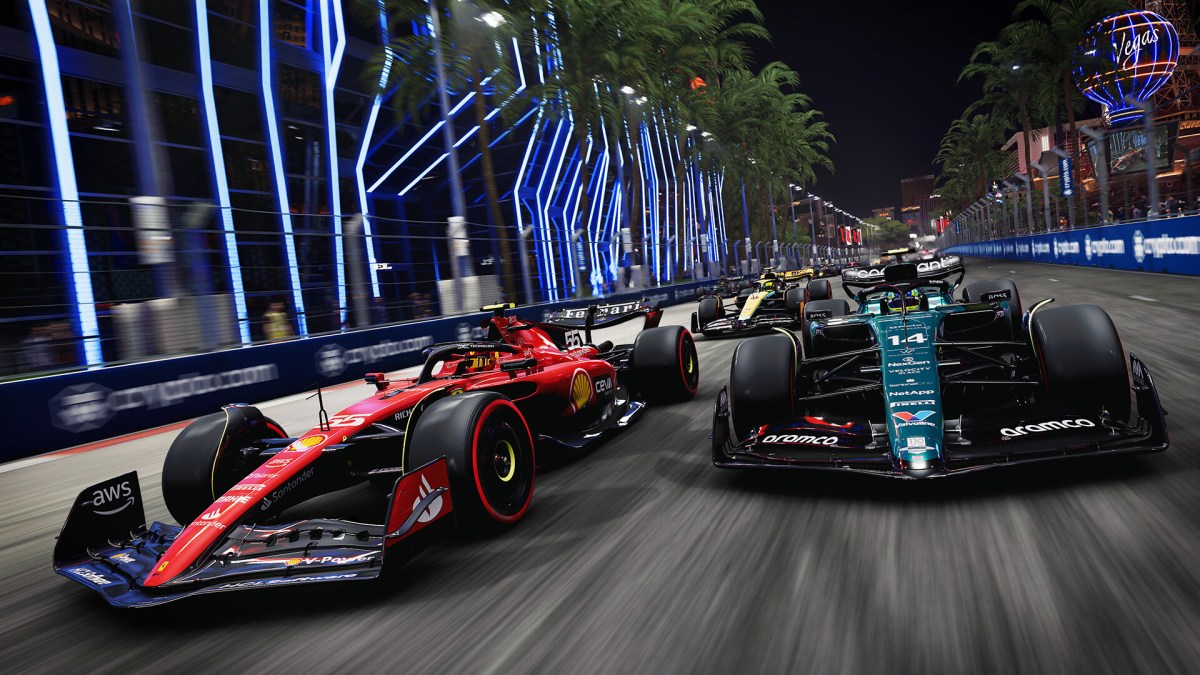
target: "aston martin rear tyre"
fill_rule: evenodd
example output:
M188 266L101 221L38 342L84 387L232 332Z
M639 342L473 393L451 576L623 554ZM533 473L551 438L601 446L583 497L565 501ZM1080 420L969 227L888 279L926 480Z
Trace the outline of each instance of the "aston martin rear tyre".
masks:
M1012 340L1023 340L1022 329L1023 311L1017 287L1011 280L1003 279L977 282L966 284L962 290L962 299L969 303L981 302L988 294L999 292L1008 292L1009 296L1010 320L1012 328Z

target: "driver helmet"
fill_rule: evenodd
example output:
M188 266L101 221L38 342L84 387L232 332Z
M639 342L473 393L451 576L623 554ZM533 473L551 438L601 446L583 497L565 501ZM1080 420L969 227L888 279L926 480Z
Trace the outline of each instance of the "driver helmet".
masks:
M887 291L882 297L881 302L886 303L889 309L895 311L900 311L902 308L909 311L919 309L921 294L918 289L913 289L903 293L901 297L893 291Z

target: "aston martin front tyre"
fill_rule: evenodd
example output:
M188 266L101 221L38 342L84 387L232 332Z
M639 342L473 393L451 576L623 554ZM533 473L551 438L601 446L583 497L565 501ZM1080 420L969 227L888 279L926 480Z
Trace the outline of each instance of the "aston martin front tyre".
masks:
M1012 340L1024 340L1021 333L1023 317L1023 311L1017 287L1013 281L1005 279L969 283L962 288L962 299L968 303L973 303L1004 299L1006 294L1010 313L1009 320L1012 330Z
M743 441L755 427L768 422L781 420L793 414L795 395L794 391L797 357L797 347L795 339L780 333L743 340L735 350L730 367L729 392L732 423L736 442Z
M230 406L219 412L198 418L183 429L171 444L164 461L161 477L162 494L169 512L182 525L189 524L231 487L251 472L258 465L238 451L264 438L287 438L283 428L272 420L263 416L257 408L246 406Z
M1103 409L1114 419L1127 423L1131 412L1130 390L1124 350L1115 327L1106 312L1097 305L1073 305L1034 311L1031 319L1030 330L1044 380L1044 389L1050 398L1072 409L1096 415Z
M644 330L636 337L631 356L631 376L636 389L653 402L671 402L691 399L697 391L699 382L699 368L697 352L692 335L681 326L666 326Z
M532 498L535 475L535 458L533 440L524 418L511 400L495 392L471 392L437 400L416 420L404 459L405 470L409 471L445 456L449 475L451 503L457 524L463 529L472 530L513 525L524 516Z

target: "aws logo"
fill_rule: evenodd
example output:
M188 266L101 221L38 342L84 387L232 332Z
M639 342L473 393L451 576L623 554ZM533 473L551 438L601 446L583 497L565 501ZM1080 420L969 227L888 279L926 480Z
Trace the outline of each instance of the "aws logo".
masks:
M130 481L126 480L121 482L103 486L93 490L92 500L81 503L81 506L90 506L96 515L107 516L114 515L126 509L135 502Z

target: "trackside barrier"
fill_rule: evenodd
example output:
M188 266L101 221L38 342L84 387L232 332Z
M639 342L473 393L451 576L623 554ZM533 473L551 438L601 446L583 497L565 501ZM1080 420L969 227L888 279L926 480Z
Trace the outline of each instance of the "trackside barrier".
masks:
M474 313L232 350L125 365L0 384L0 395L16 426L26 432L0 446L0 463L150 428L215 412L226 403L263 401L349 381L368 372L386 372L421 364L423 350L436 342L484 338L480 323L489 313ZM513 313L527 319L542 320L553 310L647 298L663 307L695 300L697 290L711 281L655 288L610 296L600 300L582 300L518 307Z
M1200 216L1188 216L1118 224L1066 231L1027 235L982 242L952 245L945 251L957 255L1127 270L1190 275L1200 275Z

